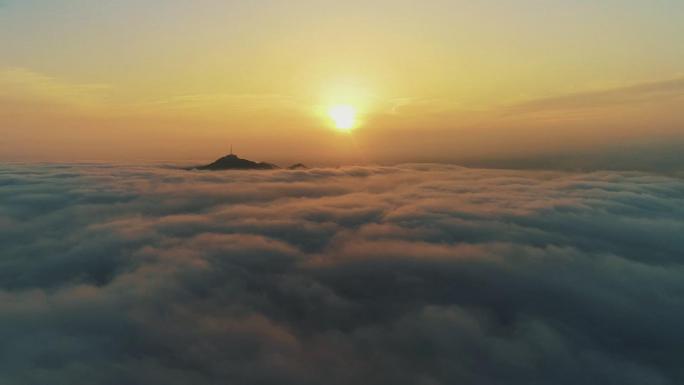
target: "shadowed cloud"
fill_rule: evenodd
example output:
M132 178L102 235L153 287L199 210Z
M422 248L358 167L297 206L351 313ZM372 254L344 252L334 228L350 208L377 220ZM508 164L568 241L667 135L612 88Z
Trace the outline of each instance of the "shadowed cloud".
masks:
M684 182L677 178L637 172L601 172L585 173L484 170L434 165L211 173L142 166L74 165L48 166L2 165L0 172L0 384L191 384L455 384L679 384L684 378L680 363L683 320Z

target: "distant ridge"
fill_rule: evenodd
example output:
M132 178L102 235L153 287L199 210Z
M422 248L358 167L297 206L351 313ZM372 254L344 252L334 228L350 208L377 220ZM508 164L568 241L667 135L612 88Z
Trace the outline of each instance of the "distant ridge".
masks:
M277 169L280 168L276 165L264 162L255 162L250 160L239 158L236 154L231 154L218 159L207 165L197 167L194 169L215 171L222 170L268 170Z
M306 169L310 168L301 163L297 163L287 168L290 170L297 170Z

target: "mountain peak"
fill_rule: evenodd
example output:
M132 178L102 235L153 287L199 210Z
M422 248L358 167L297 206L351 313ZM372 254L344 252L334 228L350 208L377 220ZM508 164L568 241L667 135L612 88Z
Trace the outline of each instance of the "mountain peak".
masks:
M238 157L237 155L231 153L207 165L197 167L197 169L204 170L247 170L254 169L263 170L275 169L280 168L273 164L262 162L256 162Z
M287 168L290 170L299 170L308 169L308 167L302 163L297 163Z

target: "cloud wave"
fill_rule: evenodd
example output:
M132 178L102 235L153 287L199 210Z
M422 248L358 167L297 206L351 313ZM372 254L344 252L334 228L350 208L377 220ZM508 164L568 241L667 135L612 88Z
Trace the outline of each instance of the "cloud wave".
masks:
M0 167L0 378L2 384L353 384L607 384L677 384L684 379L681 367L684 281L684 181L678 178L633 172L576 173L484 170L436 165L414 165L285 171L206 173L147 166L78 165L7 165Z

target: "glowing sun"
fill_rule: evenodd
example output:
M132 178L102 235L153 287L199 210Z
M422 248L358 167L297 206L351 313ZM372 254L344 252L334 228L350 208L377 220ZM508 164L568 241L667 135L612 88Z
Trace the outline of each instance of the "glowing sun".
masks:
M352 130L356 126L357 120L357 112L356 108L350 105L334 105L329 108L328 113L329 116L332 120L335 126L338 130L347 132Z

